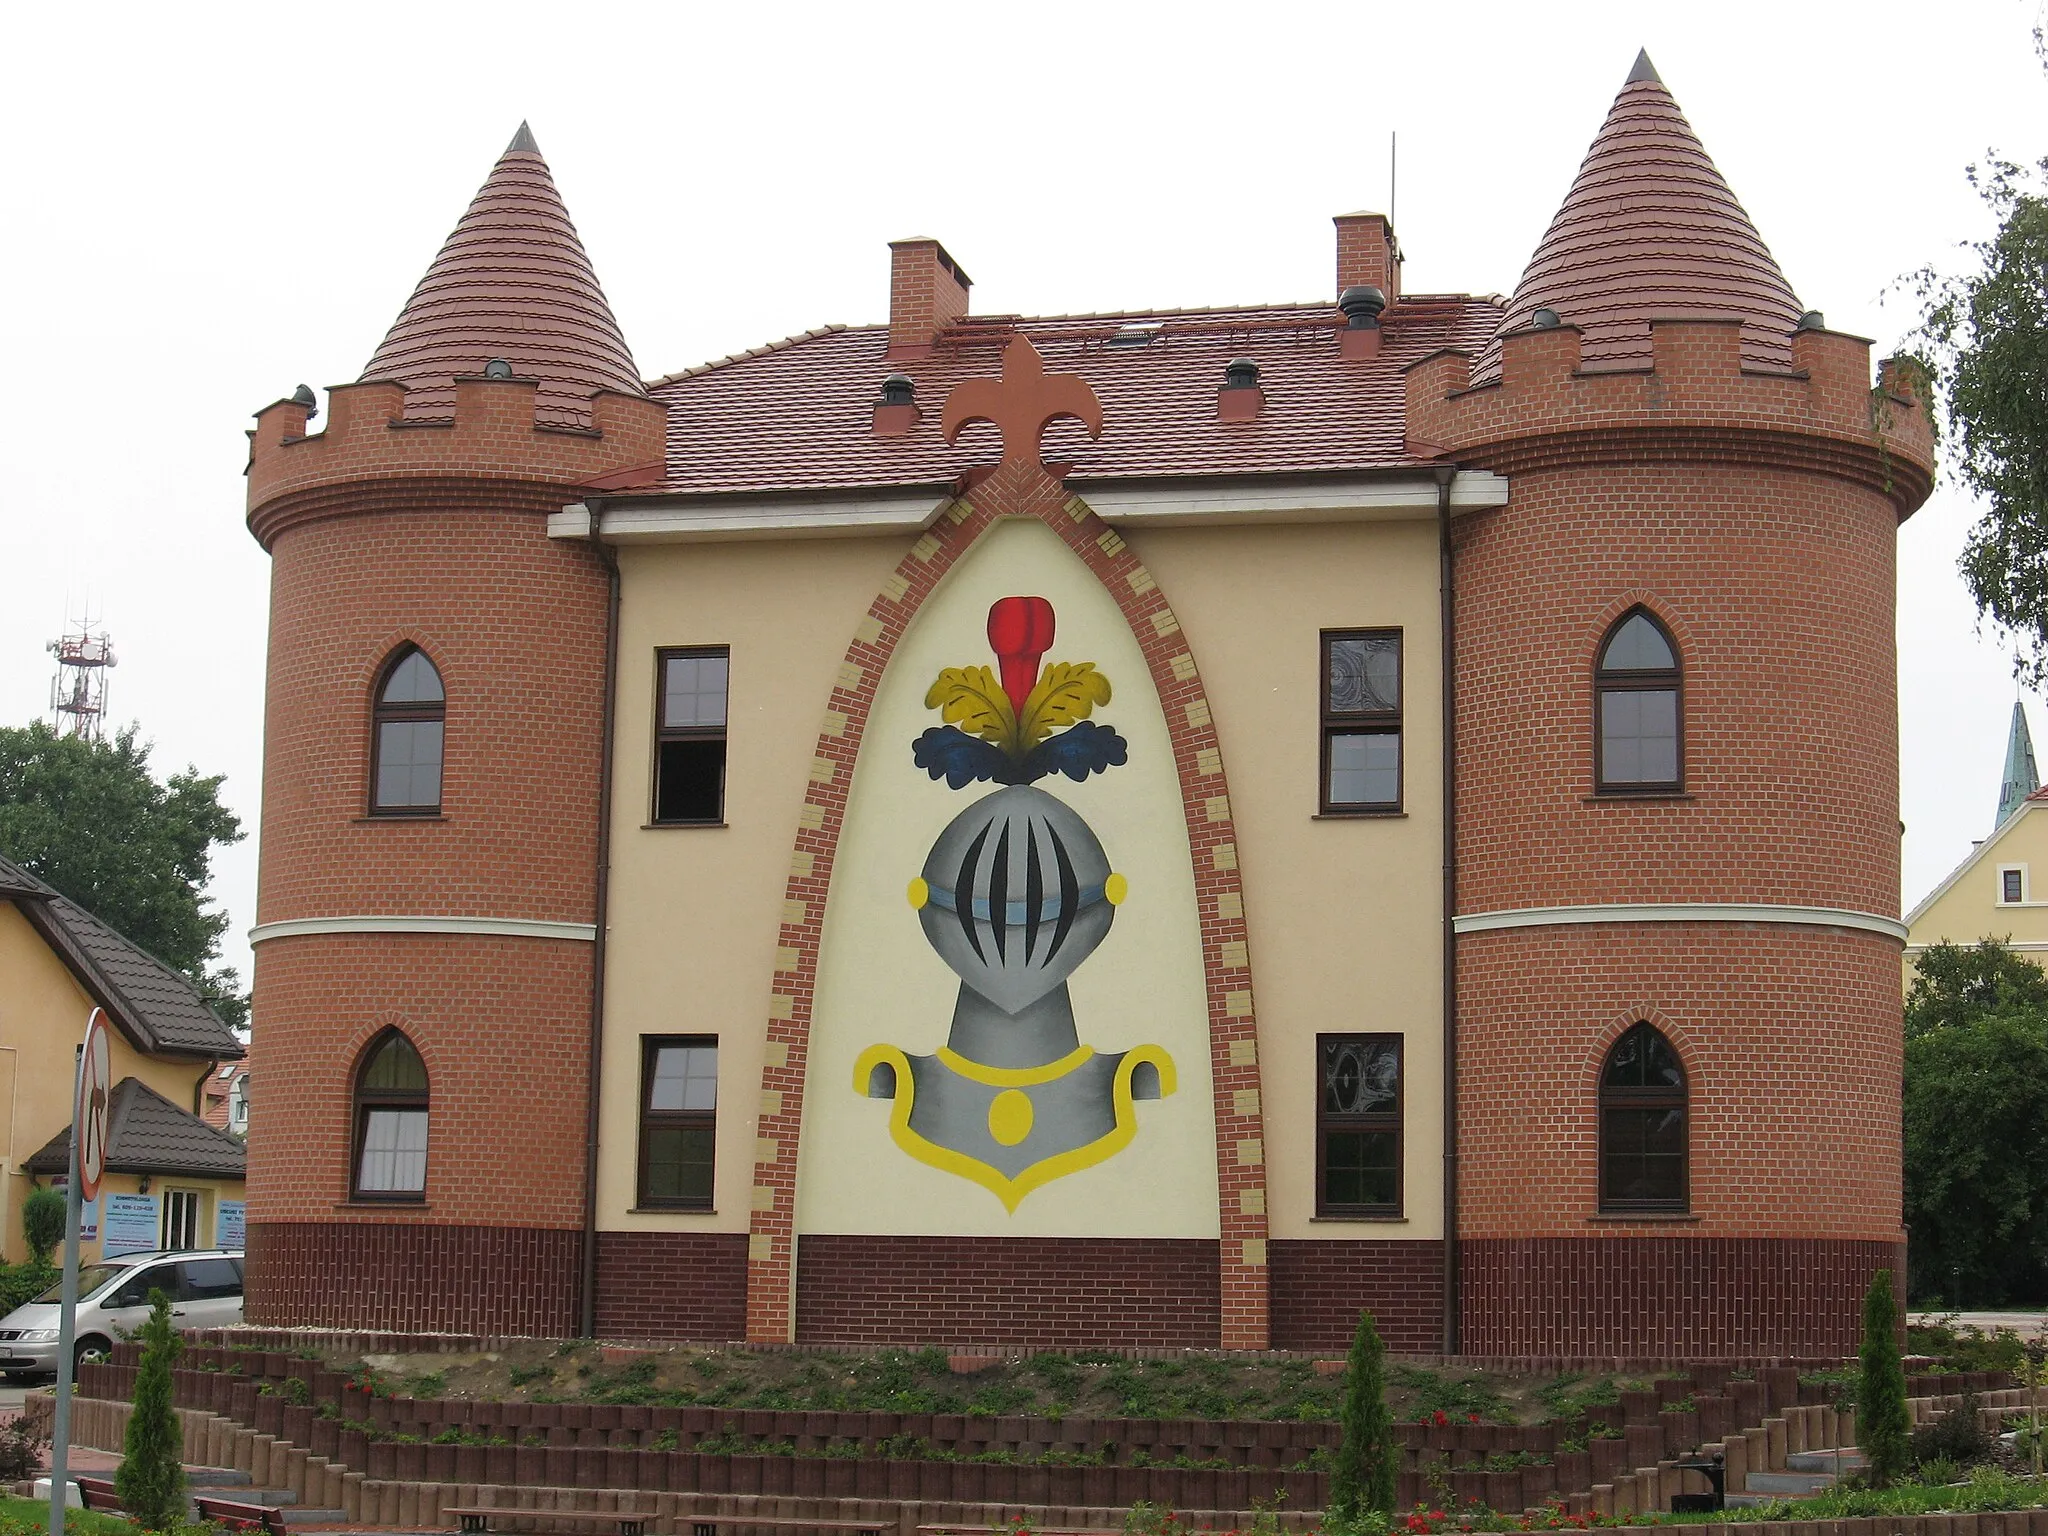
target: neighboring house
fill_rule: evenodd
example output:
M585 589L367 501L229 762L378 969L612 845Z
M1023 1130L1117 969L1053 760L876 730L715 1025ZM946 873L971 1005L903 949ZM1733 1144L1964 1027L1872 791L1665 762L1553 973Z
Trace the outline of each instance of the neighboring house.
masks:
M1512 299L1415 291L1385 216L1337 217L1333 286L1298 303L1082 316L973 315L966 272L933 238L891 246L885 324L817 328L705 366L643 381L533 137L521 128L357 382L265 406L250 444L248 524L273 561L255 1001L267 1100L252 1129L248 1317L261 1325L768 1341L1343 1350L1364 1307L1395 1350L1582 1358L1844 1357L1874 1270L1902 1271L1895 570L1898 525L1928 494L1927 420L1888 369L1802 304L1646 57L1630 75ZM1119 233L1066 223L1052 167L1004 194L1005 217L1082 251ZM695 213L743 263L746 239L709 207ZM1457 196L1485 201L1485 164L1462 171ZM1278 239L1218 216L1216 240Z
M4 1129L7 1172L0 1249L10 1263L28 1257L19 1219L22 1200L35 1184L62 1184L67 1173L76 1050L93 1006L104 1008L110 1021L110 1067L115 1089L110 1117L108 1170L81 1249L88 1260L109 1252L240 1244L245 1165L242 1144L200 1118L202 1091L226 1059L241 1059L244 1046L182 976L13 863L0 858L0 1124Z
M1991 835L1974 846L1969 856L1907 915L1908 936L1904 956L1904 981L1910 988L1916 958L1935 942L1972 945L1986 938L1998 939L2038 964L2048 965L2048 790L2040 789L2032 745L2023 708L2015 703L2001 788L1998 821Z
M249 1063L245 1059L223 1063L204 1085L201 1117L209 1125L239 1137L247 1135L249 1108Z

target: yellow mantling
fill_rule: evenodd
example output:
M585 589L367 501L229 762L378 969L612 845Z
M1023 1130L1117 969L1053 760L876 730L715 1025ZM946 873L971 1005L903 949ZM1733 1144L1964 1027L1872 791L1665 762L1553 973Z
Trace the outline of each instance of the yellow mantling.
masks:
M876 1044L862 1052L854 1068L854 1091L866 1095L873 1068L886 1064L895 1071L896 1089L889 1121L890 1134L902 1151L922 1162L989 1188L1013 1214L1025 1196L1053 1180L1109 1160L1132 1142L1137 1128L1131 1081L1137 1065L1148 1062L1157 1069L1162 1099L1177 1092L1177 1072L1171 1057L1161 1046L1137 1045L1122 1056L1113 1083L1114 1129L1093 1141L1028 1166L1013 1179L970 1155L937 1145L910 1129L916 1080L907 1053L894 1045ZM948 1068L990 1085L1035 1084L1057 1080L1093 1056L1093 1048L1081 1046L1067 1056L1040 1068L1002 1069L971 1063L944 1046L935 1054Z

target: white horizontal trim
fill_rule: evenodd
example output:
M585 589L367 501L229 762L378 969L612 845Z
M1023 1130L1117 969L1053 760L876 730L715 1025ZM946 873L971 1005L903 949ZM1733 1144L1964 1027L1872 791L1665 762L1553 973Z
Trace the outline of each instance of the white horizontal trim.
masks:
M588 503L579 502L548 518L550 538L597 538L609 544L711 542L800 537L886 536L920 532L933 522L950 497L928 490L866 497L750 499L696 499L683 497L602 503L594 515Z
M381 933L386 934L452 934L470 936L520 937L595 942L596 924L539 920L445 916L341 916L335 917L276 921L257 925L247 932L248 942L253 945L275 938L306 935Z
M1770 904L1674 903L1670 904L1614 904L1513 909L1459 916L1454 919L1454 932L1463 933L1537 927L1640 922L1710 922L1842 927L1876 933L1904 941L1908 933L1904 922L1874 913L1837 909Z
M1077 479L1072 488L1106 523L1157 525L1396 520L1434 517L1437 506L1437 487L1434 477L1394 479L1381 476L1300 484L1255 480L1158 486ZM1454 512L1502 506L1508 502L1509 481L1487 471L1459 471L1451 484L1451 505Z

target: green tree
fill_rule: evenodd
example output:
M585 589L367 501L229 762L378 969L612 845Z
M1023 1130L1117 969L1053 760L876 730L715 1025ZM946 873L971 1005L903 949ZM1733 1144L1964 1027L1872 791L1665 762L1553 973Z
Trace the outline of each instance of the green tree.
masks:
M1889 1269L1881 1269L1874 1276L1865 1296L1857 1403L1857 1435L1872 1485L1887 1487L1907 1473L1910 1456L1910 1425L1903 1365L1898 1346L1898 1316Z
M149 768L149 749L128 726L111 743L61 737L39 721L24 728L0 727L0 853L36 875L120 933L190 978L224 1020L238 1026L247 1020L247 1004L234 969L208 966L219 957L219 940L228 925L227 913L212 909L204 894L213 847L236 843L243 835L239 820L217 797L224 776L200 776L193 767L159 782Z
M1340 1410L1341 1440L1331 1480L1328 1515L1333 1523L1350 1524L1370 1513L1390 1513L1395 1505L1398 1456L1393 1421L1385 1396L1385 1351L1370 1311L1361 1311L1350 1349Z
M1912 1233L1913 1294L1940 1297L1952 1305L2032 1304L2048 1299L2048 1010L2027 1009L1956 1020L1906 1039L1904 1078L1905 1219Z
M24 1236L31 1255L31 1263L36 1266L47 1266L53 1248L64 1241L67 1223L66 1195L61 1191L47 1187L36 1187L25 1197L22 1212Z
M1968 947L1945 941L1930 946L1917 960L1905 1005L1905 1028L1909 1037L1944 1027L1968 1023L1988 1015L2048 1010L2048 972L2011 950L2004 942L1988 938Z
M160 1288L149 1292L150 1315L140 1331L143 1348L136 1380L133 1408L124 1439L124 1457L115 1477L115 1491L123 1509L147 1530L172 1530L184 1522L188 1494L182 1464L182 1431L173 1403L173 1368L184 1344L172 1323L170 1301Z

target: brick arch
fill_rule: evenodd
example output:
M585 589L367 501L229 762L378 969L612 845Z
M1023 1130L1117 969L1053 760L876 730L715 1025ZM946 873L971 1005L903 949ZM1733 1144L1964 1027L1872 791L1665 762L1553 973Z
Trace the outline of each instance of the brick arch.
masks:
M1687 1090L1691 1092L1693 1064L1696 1059L1698 1044L1683 1027L1675 1024L1665 1012L1654 1004L1644 1003L1618 1012L1595 1035L1587 1067L1587 1083L1596 1100L1602 1071L1608 1054L1622 1035L1637 1022L1647 1022L1661 1032L1678 1052L1687 1072Z
M1678 648L1680 673L1682 677L1690 671L1696 645L1694 632L1670 598L1647 589L1632 588L1607 603L1597 614L1582 664L1588 678L1597 670L1600 649L1619 620L1633 609L1644 609L1663 626Z
M1209 1014L1219 1204L1220 1346L1263 1350L1269 1335L1263 1128L1249 959L1234 827L1217 733L1201 679L1176 617L1151 575L1118 534L1034 463L1005 463L958 500L915 542L885 582L847 648L819 735L786 887L777 971L768 1007L748 1254L747 1333L752 1342L779 1342L794 1338L796 1165L824 908L858 751L884 670L919 609L962 555L997 522L1012 517L1033 517L1052 529L1108 590L1134 632L1164 712L1179 778L1194 869Z

